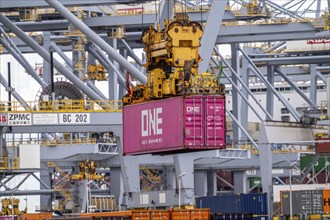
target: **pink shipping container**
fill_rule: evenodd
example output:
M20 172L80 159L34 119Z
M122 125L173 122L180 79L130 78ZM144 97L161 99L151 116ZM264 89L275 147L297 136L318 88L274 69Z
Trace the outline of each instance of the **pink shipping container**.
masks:
M175 153L202 150L221 149L225 148L225 139L226 135L225 124L225 97L212 95L195 95L197 96L179 97L171 98L125 106L123 110L123 128L124 132L123 151L125 155L143 154L150 153Z

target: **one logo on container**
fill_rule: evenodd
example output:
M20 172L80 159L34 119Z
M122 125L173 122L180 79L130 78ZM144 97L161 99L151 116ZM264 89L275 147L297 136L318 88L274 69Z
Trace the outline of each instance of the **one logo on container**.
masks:
M161 135L163 130L160 127L163 121L162 120L161 114L162 112L162 108L155 108L153 109L142 110L141 113L141 123L142 127L141 132L142 137L145 137L155 135Z
M187 108L187 112L190 113L194 112L199 113L200 111L200 107L198 107L188 106Z

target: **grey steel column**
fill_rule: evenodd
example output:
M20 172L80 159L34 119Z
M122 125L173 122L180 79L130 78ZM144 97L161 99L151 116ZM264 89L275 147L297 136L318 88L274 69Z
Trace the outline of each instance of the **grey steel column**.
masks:
M78 28L89 38L96 44L101 48L108 53L108 55L114 58L119 64L124 66L127 70L143 84L147 82L147 78L137 69L130 63L126 60L115 50L85 24L75 16L60 3L56 0L45 0L48 4L54 8L64 17L69 20L72 24Z
M173 2L176 0L162 0L160 3L159 15L160 19L159 18L160 23L164 23L164 20L167 19L172 19L173 17L173 8L175 3Z
M239 86L237 79L238 78L240 73L238 72L239 70L239 62L238 55L237 44L232 44L231 47L231 53L232 59L231 66L236 73L238 73L238 75L232 74L232 79L235 85L238 86ZM232 112L234 117L239 121L240 121L239 108L239 99L237 89L234 87L232 87ZM233 141L238 143L239 141L239 132L238 125L234 123L233 124Z
M215 170L211 170L207 171L207 184L208 182L207 189L208 187L207 194L209 196L215 196L217 193L217 174ZM196 183L195 186L196 188Z
M248 130L248 120L249 110L247 102L242 98L240 101L240 117L241 117L240 121L245 130ZM244 84L249 88L249 77L250 71L248 67L248 63L246 59L243 58L242 61L242 71L240 74L240 76ZM242 141L246 141L247 139L243 133L241 131L239 134L239 139ZM246 99L248 102L249 96L248 91L244 89L245 90L242 90L243 95Z
M271 198L272 192L272 185L273 187L272 180L272 154L271 145L269 144L261 144L259 147L260 151L259 155L260 161L260 170L262 185L262 189L263 193L267 193L268 201L268 212L270 216L269 217L271 216L272 206L272 202ZM268 143L268 135L264 125L262 125L260 130L259 141L261 143Z
M329 123L328 126L328 137L330 137L330 76L328 76L327 79L327 111Z
M19 50L18 51L13 48L8 44L0 37L0 44L2 44L5 49L17 60L28 73L32 77L43 87L47 86L46 85L46 84L38 75L30 64Z
M208 172L203 170L202 171L198 170L196 171L194 171L194 176L195 190L195 195L196 197L207 196L208 190L208 184L207 180L208 180L207 176Z
M4 144L5 142L3 136L4 135L3 131L3 127L1 125L0 130L0 158L4 157L5 156L7 155L3 155L3 151L6 152L7 152L6 145Z
M121 98L125 95L125 91L126 91L124 87L123 89L121 85L119 88L118 95L118 99L123 99ZM128 55L128 50L126 49L120 49L120 54L127 59ZM126 75L124 67L120 66L120 72L123 73L123 76L126 77Z
M47 163L43 162L41 162L40 165L40 180L47 184L47 185L51 187L51 175L49 171L47 171L48 168ZM40 195L40 208L48 208L52 208L52 203L51 199L52 197L49 192L49 194L46 194ZM40 184L40 191L49 190L54 190L48 188L42 184ZM46 210L48 209L44 209Z
M109 99L112 100L118 100L118 87L117 89L118 82L118 78L116 73L115 75L115 71L111 71L109 72L108 73L108 89ZM117 40L118 39L114 38L112 40L112 48L116 50L117 50ZM109 55L108 59L109 58L111 62L113 62L115 69L118 69L118 65L117 62L114 61L110 55Z
M32 39L28 36L20 29L1 13L0 14L0 19L3 24L4 25L15 34L28 45L32 48L41 56L48 62L50 62L50 56L48 51L47 51ZM102 100L102 98L89 88L80 80L59 62L56 60L54 60L54 64L55 68L65 76L88 96L92 99L95 100ZM106 102L101 104L105 107L107 106Z
M310 66L310 99L313 103L317 103L317 68L316 70L317 66L316 64L312 64L308 65Z
M51 83L50 62L48 59L49 59L50 55L46 55L48 56L47 58L43 57L42 75L43 77L44 82L48 85ZM45 50L45 51L49 52L51 42L50 35L51 35L50 32L44 32L43 35L43 47Z
M210 61L212 53L212 51L216 41L221 25L222 20L225 12L225 10L228 0L225 0L221 1L213 1L212 3L210 12L209 12L203 36L201 40L201 47L199 51L200 55L203 60L199 65L199 74L200 74L207 71Z
M234 193L247 193L248 191L248 186L247 177L245 173L245 171L237 171L239 172L234 172L234 183L235 181L234 189Z
M267 120L272 120L272 118L274 114L274 96L273 92L269 89L267 87L266 98L266 107L267 111L271 116L272 117L267 116ZM274 85L274 66L267 65L267 80L273 87Z
M321 5L321 0L317 0L317 5L315 13L315 18L319 18L320 17Z
M173 154L175 169L177 184L179 184L179 179L180 177L181 186L177 185L177 189L181 188L180 189L181 193L181 205L194 203L194 165L193 156L190 154Z

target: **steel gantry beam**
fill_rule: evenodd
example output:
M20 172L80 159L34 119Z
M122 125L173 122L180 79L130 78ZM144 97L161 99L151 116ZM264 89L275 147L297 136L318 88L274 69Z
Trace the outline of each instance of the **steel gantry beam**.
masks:
M296 121L300 121L301 115L288 101L281 96L277 90L270 84L257 67L245 52L240 46L238 46L238 50L240 50L243 56L244 56L251 66L251 71L253 71L257 77L259 77L267 86L278 98L283 104L290 112L296 120Z
M271 24L258 24L250 25L228 26L221 26L221 30L218 34L216 44L246 43L251 42L285 41L289 39L301 40L321 38L326 38L330 36L328 35L321 36L317 34L322 30L314 27L311 23L305 22L301 23L293 23ZM15 23L23 30L33 32L31 31L62 30L67 30L68 26L68 21L64 20L57 21L27 22ZM139 31L131 32L127 31L125 40L131 48L143 48L140 38L143 32ZM97 18L88 18L91 20L84 20L85 24L92 28L100 28L108 26L107 20L111 21L113 17L104 17L100 18L96 17ZM121 23L117 22L114 26L123 25L127 25L127 28L131 26L141 28L141 24L138 17L132 16L136 18L132 20L133 25L128 25L125 20L120 20ZM25 50L23 46L19 41L17 45L21 50ZM65 51L68 51L72 49L71 47L66 47ZM119 44L119 48L126 46ZM6 32L8 28L3 27ZM131 19L128 15L127 19ZM23 51L26 52L33 52L31 51Z
M221 25L225 10L228 0L224 0L226 1L213 1L211 7L207 20L206 25L204 29L204 33L201 40L201 46L199 51L200 55L203 59L199 66L198 70L200 74L207 71L209 65L212 52L214 46L216 41L217 35L219 33Z
M5 87L6 91L11 91L11 93L15 98L22 106L25 110L31 110L30 107L19 94L15 89L11 88L10 89L8 83L5 79L1 73L0 74L0 83Z
M86 48L95 58L99 60L100 63L107 68L108 72L108 74L110 74L109 70L113 70L116 75L117 75L119 84L120 84L122 88L126 89L126 83L122 73L120 72L114 64L114 63L109 60L103 53L99 47L93 43L91 43L89 47Z
M289 77L284 73L283 73L279 67L277 67L276 66L275 71L281 75L279 76L282 76L285 81L303 98L312 108L316 108L315 102L314 102L305 95L296 85L293 81L291 81Z
M86 0L78 0L80 1L74 0L59 0L60 3L66 6L88 6L107 5L135 3L140 1L126 0L92 0L94 1ZM1 0L0 9L4 9L23 8L28 8L45 7L49 7L49 6L45 1L41 0L28 0L30 1L24 0L14 0L16 1L8 0Z
M25 33L14 24L5 16L1 13L0 14L0 18L2 23L14 33L22 40L32 48L49 63L50 63L50 55L48 51L47 51L32 39ZM54 59L54 67L67 78L78 87L88 96L92 99L95 100L102 100L102 98L92 90L89 88L78 78L70 71L59 62L58 61ZM107 104L102 102L102 104L106 109L107 105Z
M124 58L115 50L99 36L94 32L85 24L74 15L59 2L56 0L45 0L48 4L57 10L61 15L67 19L76 27L81 31L97 45L105 51L115 60L121 65L125 67L128 71L142 83L146 83L147 79L145 75L144 75L136 68Z
M42 87L46 87L46 84L35 71L33 68L17 47L13 41L7 35L1 27L0 28L0 33L2 34L3 38L0 35L0 44L2 44L4 48L13 55L16 60L24 67L28 74L32 76Z
M237 77L238 82L241 84L244 89L245 89L255 102L266 115L268 119L269 118L271 119L273 118L261 104L253 94L250 90L248 86L244 83L240 77ZM226 60L219 52L215 47L214 49L215 53L219 56L226 66L228 67L232 74L238 74L235 71L229 64ZM229 76L225 76L228 78L229 78ZM262 119L261 121L263 121Z

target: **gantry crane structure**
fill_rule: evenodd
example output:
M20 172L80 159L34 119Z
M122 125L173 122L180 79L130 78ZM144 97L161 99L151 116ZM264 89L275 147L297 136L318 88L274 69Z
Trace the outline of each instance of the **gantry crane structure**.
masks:
M273 149L274 145L290 146L295 145L313 145L315 141L313 135L320 130L325 131L323 125L329 126L329 115L315 125L306 122L306 113L299 112L276 88L276 83L284 81L307 103L308 109L320 114L318 91L320 84L329 86L329 50L314 52L298 51L294 53L285 53L285 46L289 40L329 40L329 6L326 1L316 0L311 3L289 0L282 4L274 0L240 0L220 1L162 0L158 3L153 1L82 0L78 2L66 0L24 1L2 0L0 6L0 44L4 49L2 54L11 54L41 88L35 102L27 102L1 74L0 82L17 101L11 102L6 101L1 104L0 134L43 133L45 138L41 144L41 169L19 169L7 160L10 149L6 140L1 137L0 144L4 150L0 150L1 168L0 190L2 195L24 195L41 194L41 204L51 209L51 194L67 194L65 190L72 191L77 208L88 210L88 197L85 189L91 184L88 180L73 183L71 188L58 190L58 185L65 185L58 171L47 168L47 161L56 161L63 172L72 175L78 171L71 168L76 167L83 160L95 160L103 169L98 169L97 173L108 173L110 167L111 184L102 180L94 185L92 193L112 193L124 207L150 207L149 201L156 201L156 206L170 206L177 203L177 181L182 173L187 173L182 178L182 204L193 203L194 196L213 195L217 193L216 180L222 178L215 173L219 170L232 170L236 185L223 181L236 192L248 192L247 179L252 176L261 176L263 191L271 194L272 178L287 177L294 161L299 161L299 153L294 150L279 153ZM199 73L220 68L219 61L224 65L221 82L228 85L232 101L227 104L227 114L232 120L232 147L226 150L159 156L146 155L140 156L122 156L121 102L116 100L121 99L129 86L128 72L134 82L145 84L147 79L143 65L144 61L137 56L134 50L143 47L140 38L144 30L159 22L162 29L164 19L172 19L176 13L186 13L193 22L200 22L204 31L201 41ZM162 170L166 180L158 191L140 191L139 166L147 174L152 170ZM21 190L7 185L16 173L36 177L35 172L40 172L41 191ZM107 74L108 88L108 95L94 84L95 77L89 78L86 63L90 68L102 65ZM42 79L24 56L25 53L36 53L44 59ZM276 98L291 116L291 122L274 122L274 111ZM259 140L252 138L248 131L249 111L253 113L261 124ZM266 86L267 103L261 103L249 87L253 80ZM296 85L296 81L310 81L308 96ZM67 81L52 82L52 65ZM230 45L231 56L228 60L219 49L218 45ZM65 67L56 59L52 58L52 53L56 53L66 62ZM156 5L154 12L147 12L143 7L148 4ZM52 187L49 172L60 181ZM284 169L283 173L272 176L272 169ZM66 55L67 51L74 51L72 60ZM119 10L115 6L119 4L127 4ZM107 185L106 190L100 189L101 184ZM127 60L128 56L134 60L133 64ZM16 115L21 120L12 120ZM24 147L25 142L21 142L19 147ZM296 136L297 132L305 135Z

